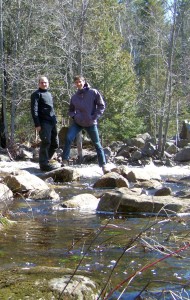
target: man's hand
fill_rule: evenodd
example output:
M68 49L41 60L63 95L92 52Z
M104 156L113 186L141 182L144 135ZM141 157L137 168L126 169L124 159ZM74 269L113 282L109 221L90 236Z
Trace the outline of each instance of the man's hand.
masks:
M41 126L37 126L39 127L35 127L35 130L38 132L40 132L41 128Z

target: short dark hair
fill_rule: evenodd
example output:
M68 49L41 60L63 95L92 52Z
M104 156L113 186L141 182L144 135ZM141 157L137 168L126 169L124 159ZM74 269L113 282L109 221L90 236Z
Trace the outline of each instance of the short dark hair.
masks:
M85 76L80 75L76 75L75 77L74 75L74 82L78 80L82 80L86 81L84 77Z

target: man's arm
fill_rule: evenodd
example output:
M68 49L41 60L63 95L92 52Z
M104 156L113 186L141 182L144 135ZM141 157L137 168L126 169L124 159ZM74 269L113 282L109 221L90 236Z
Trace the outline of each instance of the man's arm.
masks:
M39 101L40 97L38 93L33 93L31 96L31 112L34 123L37 131L39 131L42 129L40 128L39 130L40 125L39 114Z
M95 118L98 118L103 115L105 108L105 103L102 96L99 92L100 91L95 90L96 98L96 109L94 115Z

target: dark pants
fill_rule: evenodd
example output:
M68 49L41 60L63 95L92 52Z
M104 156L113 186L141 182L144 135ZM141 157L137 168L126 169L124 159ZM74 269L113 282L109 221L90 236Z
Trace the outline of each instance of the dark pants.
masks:
M104 152L100 142L99 135L97 127L97 125L93 125L89 127L82 127L75 123L74 122L68 130L65 140L65 144L63 152L62 157L64 160L68 160L69 159L71 144L79 132L83 129L85 129L91 139L91 140L95 147L97 154L99 166L102 167L105 163L106 165L106 160Z
M42 123L41 124L41 129L39 133L40 139L41 139L39 155L39 162L40 166L43 165L47 165L55 152L59 145L58 140L57 128L56 124L49 122L44 122Z

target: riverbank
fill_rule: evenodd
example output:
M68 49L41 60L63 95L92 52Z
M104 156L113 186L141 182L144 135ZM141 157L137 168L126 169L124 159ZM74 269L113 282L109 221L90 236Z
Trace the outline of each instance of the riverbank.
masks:
M162 166L157 166L152 163L142 166L138 167L134 166L128 166L131 170L136 169L136 168L144 170L151 174L154 174L162 176L176 176L181 177L190 176L190 166L189 164L177 165L172 167ZM0 161L0 172L7 172L9 173L14 171L17 169L22 169L27 171L31 173L32 174L37 175L41 173L38 163L30 161L13 161L9 162L5 161ZM103 173L100 167L96 164L84 165L72 165L72 167L76 168L79 172L81 177L89 178L92 177L99 177L103 175ZM110 169L114 168L115 164L109 163L108 165Z
M122 299L133 300L149 281L153 282L146 293L152 293L152 299L163 299L161 293L155 298L155 291L172 290L181 295L182 285L186 288L185 293L189 294L188 286L189 272L188 266L189 258L189 251L183 251L183 260L175 255L162 261L157 266L151 267L153 261L178 249L188 242L189 226L189 217L172 217L156 218L147 216L139 217L130 215L126 218L98 214L93 210L56 209L53 201L35 201L21 197L12 203L9 212L12 220L16 221L14 226L10 226L0 234L1 252L3 259L1 263L1 286L0 299L5 300L9 298L14 300L21 299L60 299L57 290L53 289L51 284L53 279L62 292L65 285L60 285L60 278L63 283L74 274L76 267L83 276L88 274L95 284L101 282L101 289L112 271L112 284L113 288L132 274L138 274L137 280L134 279L124 293ZM74 185L66 183L57 186L62 200L87 191L91 192L90 185L94 178L103 176L102 169L95 165L75 165L81 176L86 179ZM132 169L137 169L165 177L170 176L181 178L190 175L190 167L186 165L171 167L148 165L142 167L128 167ZM24 169L35 175L41 172L37 163L26 161L19 161L15 162L0 162L0 172L12 172L17 169ZM114 267L119 257L123 259L114 272ZM139 272L145 263L148 267L146 272ZM128 249L123 256L123 249ZM168 288L168 278L170 278L170 285ZM80 257L85 253L83 261ZM110 169L115 165L110 164ZM119 297L116 292L114 297Z

